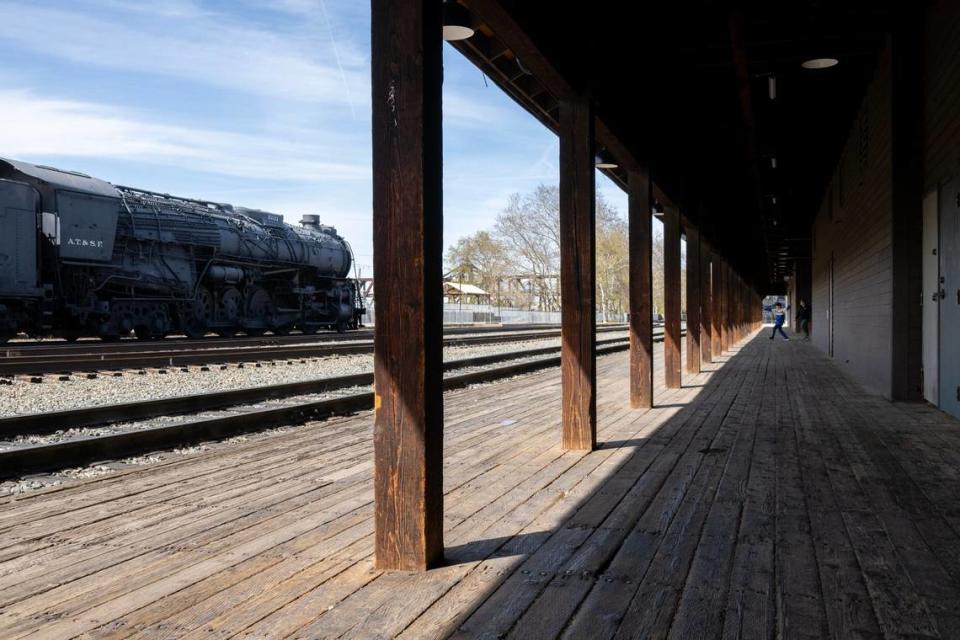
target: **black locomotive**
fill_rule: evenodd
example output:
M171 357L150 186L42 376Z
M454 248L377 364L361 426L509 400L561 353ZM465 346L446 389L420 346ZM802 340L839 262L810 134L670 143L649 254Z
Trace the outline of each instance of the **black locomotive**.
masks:
M94 335L109 341L134 332L138 338L158 338L174 332L198 338L212 331L220 335L286 333L295 328L310 334L324 328L342 330L359 327L363 311L357 283L348 277L353 258L349 244L332 227L321 225L315 215L304 215L300 229L286 224L278 214L117 186L86 175L0 158L0 343L21 332L33 336L59 335L68 339Z

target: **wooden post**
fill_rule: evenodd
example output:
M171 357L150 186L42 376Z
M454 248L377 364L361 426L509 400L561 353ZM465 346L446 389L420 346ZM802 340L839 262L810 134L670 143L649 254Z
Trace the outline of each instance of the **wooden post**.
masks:
M652 275L651 267L652 255L652 184L647 167L629 172L628 185L629 262L630 354L630 400L632 408L648 408L653 407Z
M729 273L726 261L721 258L720 269L720 297L718 302L720 313L720 343L721 353L725 353L729 347L729 328L727 320L728 308L728 279Z
M741 339L745 336L743 315L744 309L744 283L741 277L738 276L737 305L737 326L739 339Z
M721 260L718 252L713 252L711 259L711 321L712 325L711 330L711 336L712 342L711 349L712 357L717 357L723 354L722 343L722 331L721 327L722 311L721 305L722 293L721 283L722 277Z
M726 265L725 287L726 291L726 309L725 320L727 331L727 345L728 351L735 343L734 327L733 318L733 310L734 306L733 299L733 292L735 289L734 271L729 262Z
M375 328L375 417L374 440L375 559L378 569L425 570L443 560L442 261L442 149L441 94L442 71L441 6L437 0L371 0L372 38L372 124L374 265L377 281L377 322Z
M681 289L680 240L679 212L675 207L666 206L663 217L664 239L664 303L665 309L664 348L665 379L667 388L681 388Z
M725 277L724 281L725 293L725 317L726 343L726 349L729 350L735 342L735 338L733 332L733 297L732 293L734 289L734 272L728 261L725 265Z
M739 275L737 277L736 321L737 325L737 332L738 340L742 339L744 335L743 316L743 311L744 307L743 302L743 282Z
M700 291L701 284L700 249L700 240L699 231L690 224L686 230L687 244L686 249L686 304L687 308L686 335L687 350L686 357L686 367L688 372L694 374L700 373L701 330Z
M711 262L712 253L708 242L701 237L700 242L701 278L700 284L701 336L701 359L703 363L712 363L712 311L711 307L712 301Z
M590 97L580 96L562 100L560 104L560 200L559 207L560 227L562 351L562 416L563 424L562 445L564 449L591 450L596 446L595 279L595 199L594 120Z
M739 342L741 337L740 330L740 275L735 273L733 276L733 342Z
M740 332L740 275L735 270L732 277L733 281L733 288L730 292L730 321L733 326L733 339L734 343L739 342L741 337Z

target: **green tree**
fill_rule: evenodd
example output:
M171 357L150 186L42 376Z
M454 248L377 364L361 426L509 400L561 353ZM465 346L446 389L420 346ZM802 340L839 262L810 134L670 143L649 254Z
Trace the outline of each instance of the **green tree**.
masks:
M448 248L445 259L447 273L455 275L464 282L475 285L496 296L499 281L508 271L508 261L506 248L501 241L486 230L480 230L471 235L459 239L455 245Z

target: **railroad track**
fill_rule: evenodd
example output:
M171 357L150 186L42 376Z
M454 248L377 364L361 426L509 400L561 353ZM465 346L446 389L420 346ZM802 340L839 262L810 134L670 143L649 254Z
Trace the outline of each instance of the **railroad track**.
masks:
M72 438L54 443L14 447L0 452L0 479L127 456L284 425L369 409L373 407L373 393L368 391L311 401L295 401L298 396L372 385L372 372L355 375L263 387L75 410L13 417L0 420L0 438L8 440L17 436L48 433L62 429L146 419L172 415L227 409L222 416L183 421L178 423L93 436ZM444 378L444 389L448 390L559 366L561 356L535 357L560 352L559 346L444 362L445 371L469 368L521 359L520 361ZM624 338L598 341L597 355L626 350L629 344ZM242 410L243 406L276 399L294 399L274 407ZM653 340L662 341L662 332L656 332Z
M273 342L272 339L230 340L173 341L106 343L97 342L49 345L45 349L40 345L23 348L9 346L3 349L4 357L0 358L0 376L31 375L129 369L178 367L243 362L302 359L334 355L365 354L373 352L373 339L364 339L351 341L317 342L318 336L296 336L299 340L294 344ZM482 335L452 335L444 337L444 346L465 346L482 344L503 343L559 337L560 329L535 331L515 331ZM597 333L626 330L624 325L598 327ZM294 336L284 336L285 342Z
M82 339L74 343L56 338L35 340L31 339L14 339L0 346L0 355L23 352L52 354L87 349L93 349L105 352L155 348L159 345L178 348L255 346L311 342L338 342L355 340L372 339L374 331L371 327L342 333L326 332L307 334L296 332L284 335L276 335L224 337L213 335L198 339L181 336L170 336L163 339L146 341L131 337L112 342L105 342L96 338ZM517 324L513 325L449 325L444 327L444 335L526 332L556 330L560 326L555 324ZM610 324L603 327L626 326Z

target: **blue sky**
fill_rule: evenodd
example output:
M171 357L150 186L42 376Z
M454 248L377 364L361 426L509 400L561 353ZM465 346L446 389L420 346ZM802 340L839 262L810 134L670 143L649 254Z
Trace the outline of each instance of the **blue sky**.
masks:
M0 1L0 56L4 61L0 77L0 156L83 171L114 183L275 211L295 223L303 213L317 213L350 240L365 276L372 272L370 142L369 3L363 0L151 0ZM445 246L466 234L491 225L511 193L532 190L538 183L557 183L557 139L505 95L450 46L444 46ZM623 213L626 209L626 195L598 173L598 188Z

